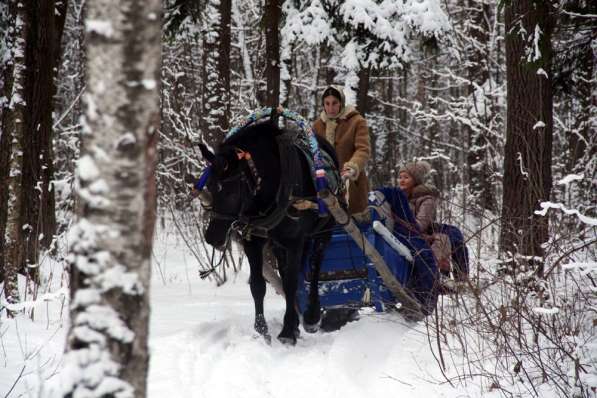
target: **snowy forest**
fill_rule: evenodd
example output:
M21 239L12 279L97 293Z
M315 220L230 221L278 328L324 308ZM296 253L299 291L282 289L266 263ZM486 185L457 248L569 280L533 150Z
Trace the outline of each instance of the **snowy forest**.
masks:
M98 0L4 0L0 5L0 397L339 397L597 397L597 2L590 0ZM462 230L470 259L468 274L455 288L436 294L433 310L420 320L409 319L393 305L379 313L371 305L358 308L356 319L334 331L302 332L293 344L259 338L249 264L238 237L219 252L206 241L210 211L192 189L209 164L200 143L212 151L253 112L268 107L288 110L313 124L323 111L322 92L332 84L342 88L346 103L354 105L367 124L371 152L365 169L371 189L399 186L400 173L408 162L425 161L431 165L429 183L439 191L436 220ZM284 292L277 276L266 276L265 316L273 334L286 327Z

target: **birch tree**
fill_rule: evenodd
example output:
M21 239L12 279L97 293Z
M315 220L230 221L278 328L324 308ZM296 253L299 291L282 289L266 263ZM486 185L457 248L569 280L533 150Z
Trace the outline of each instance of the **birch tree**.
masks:
M160 60L161 4L158 0L144 1L103 0L88 3L86 26L87 58L87 80L85 125L81 145L81 156L78 162L76 180L80 211L76 225L69 232L71 280L70 328L68 334L62 381L63 397L145 396L148 361L147 339L148 335L151 225L144 222L148 200L147 195L153 191L147 184L151 154L148 150L148 140L158 128L158 72Z

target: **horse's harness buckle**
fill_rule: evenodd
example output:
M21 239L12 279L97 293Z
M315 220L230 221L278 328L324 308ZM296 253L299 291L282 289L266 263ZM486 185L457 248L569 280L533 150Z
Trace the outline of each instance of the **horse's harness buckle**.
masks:
M248 223L242 222L239 220L234 220L230 227L231 232L232 231L236 231L242 239L246 240L250 240L250 227Z

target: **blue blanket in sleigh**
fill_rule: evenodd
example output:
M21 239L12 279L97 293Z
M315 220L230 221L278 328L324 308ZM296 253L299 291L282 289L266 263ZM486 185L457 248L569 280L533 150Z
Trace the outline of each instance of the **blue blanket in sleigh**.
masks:
M437 301L438 293L436 286L439 276L438 266L428 243L422 236L416 227L416 222L405 195L400 189L387 187L378 189L389 204L396 219L404 222L393 222L393 232L396 238L402 243L409 248L414 260L412 264L410 276L406 285L416 299L420 302L427 313L431 313L435 307ZM378 206L383 203L375 203Z
M376 190L383 195L374 194L369 197L372 210L372 218L383 223L392 233L410 252L413 261L406 260L405 256L401 255L369 224L360 227L364 237L372 243L384 258L397 280L410 290L415 298L421 303L425 312L430 315L437 302L439 273L437 264L430 247L417 229L414 216L408 204L407 198L401 190L396 188L383 188ZM352 239L342 228L338 227L334 233L331 241L325 252L321 267L319 289L321 306L326 309L333 308L357 307L371 303L380 312L385 305L397 303L395 299L383 284L370 260L366 257ZM468 265L468 259L462 235L456 227L442 225L442 231L448 234L453 242L452 247L464 248L454 255ZM299 281L298 301L301 312L305 307L310 278L308 264L305 262ZM379 211L383 205L385 201L391 208L389 215Z

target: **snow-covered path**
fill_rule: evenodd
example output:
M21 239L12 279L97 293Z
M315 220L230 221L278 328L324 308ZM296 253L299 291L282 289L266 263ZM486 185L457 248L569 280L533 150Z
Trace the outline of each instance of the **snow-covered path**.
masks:
M222 287L216 288L209 282L200 281L190 258L184 256L184 251L174 249L172 253L160 253L168 269L162 270L167 283L156 280L152 294L151 355L149 383L149 397L244 397L311 397L409 397L418 395L430 397L463 397L480 395L455 390L444 382L430 349L424 324L413 327L396 314L361 313L361 320L349 324L337 332L309 334L303 332L295 348L284 346L274 338L270 347L252 331L253 305L247 282L248 275L242 272ZM266 298L266 316L273 337L280 331L283 314L283 300L269 289Z
M469 391L453 388L445 383L429 346L425 324L409 325L398 314L361 313L361 319L331 333L302 334L295 347L284 346L274 338L270 347L252 329L254 311L249 289L247 271L242 271L220 288L212 282L199 280L196 264L173 234L157 240L153 268L151 303L150 348L151 352L148 394L150 398L226 398L277 397L292 398L435 397L480 397L480 388L471 386ZM67 307L62 305L62 297L69 295L61 277L61 264L49 262L42 267L48 275L55 275L50 287L51 300L35 302L36 318L33 322L24 315L0 321L0 397L53 397L53 387L58 381L64 347L68 314ZM266 297L266 317L273 337L281 331L284 303L270 288Z

